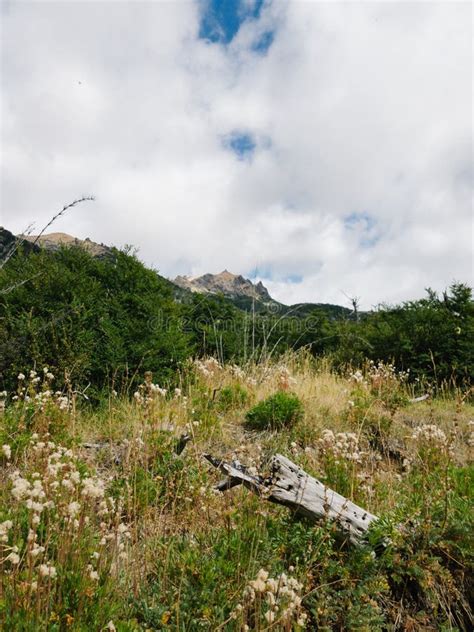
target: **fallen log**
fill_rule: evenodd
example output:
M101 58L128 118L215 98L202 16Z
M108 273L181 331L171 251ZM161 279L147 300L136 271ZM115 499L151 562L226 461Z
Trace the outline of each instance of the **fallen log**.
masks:
M203 454L204 458L226 475L225 479L216 485L216 489L223 492L231 488L241 484L268 501L288 507L298 514L303 515L314 521L322 519L334 520L349 537L352 543L358 545L363 542L370 525L377 517L357 505L348 499L327 487L317 479L309 475L302 469L287 458L279 454L274 455L270 462L270 474L267 478L249 473L248 469L238 461L226 462L215 458L208 454Z

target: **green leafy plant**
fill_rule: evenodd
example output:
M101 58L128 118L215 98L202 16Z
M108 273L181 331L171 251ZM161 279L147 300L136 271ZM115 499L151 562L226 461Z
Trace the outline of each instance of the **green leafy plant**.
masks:
M249 428L257 430L280 430L286 428L290 428L303 418L304 411L302 401L294 394L280 391L257 404L246 413L246 424Z
M236 408L244 406L249 401L249 393L244 387L237 383L237 384L228 386L221 389L218 396L218 402L217 404L218 408L224 412Z

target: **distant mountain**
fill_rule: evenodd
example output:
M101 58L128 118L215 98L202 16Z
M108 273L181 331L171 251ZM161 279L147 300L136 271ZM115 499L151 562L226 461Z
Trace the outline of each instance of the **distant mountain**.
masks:
M40 246L51 251L57 251L62 246L77 246L81 247L95 257L100 258L107 258L113 256L113 250L111 247L91 241L89 238L82 240L65 233L59 232L44 234L39 237L32 235L25 236L24 239L29 242L35 242Z
M218 274L206 274L194 277L188 276L178 276L172 281L158 275L172 290L175 300L180 303L188 303L193 301L193 294L202 294L211 297L222 296L239 309L248 312L266 313L280 317L284 316L302 318L319 314L323 314L331 320L343 318L352 318L353 314L349 309L337 305L317 303L302 303L297 305L287 306L273 299L262 282L254 283L240 275L233 274L226 269ZM101 243L96 243L87 238L83 240L62 232L49 233L38 237L33 235L23 236L16 236L8 230L0 227L0 262L17 242L23 241L23 249L36 251L43 247L46 251L55 252L62 246L77 246L82 248L98 259L110 258L114 256L114 248Z
M222 295L229 300L238 308L244 311L254 311L260 313L268 312L276 316L293 316L299 318L322 314L331 319L347 318L351 316L351 310L341 306L322 303L304 303L288 306L277 301L272 298L262 282L254 283L240 275L236 275L225 270L218 274L205 274L197 277L179 276L174 279L173 283L183 290L209 295Z
M274 302L264 285L260 281L256 284L240 275L236 275L226 270L218 274L206 274L197 277L181 276L176 277L173 282L181 288L194 292L208 294L221 294L228 298L233 299L247 298L261 302Z

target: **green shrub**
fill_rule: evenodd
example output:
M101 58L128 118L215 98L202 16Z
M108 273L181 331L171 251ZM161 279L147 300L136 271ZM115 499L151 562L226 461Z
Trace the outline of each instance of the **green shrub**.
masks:
M246 417L246 423L249 428L257 430L265 430L267 429L278 430L291 427L303 417L303 405L299 398L294 394L281 391L260 402L247 412Z
M224 412L228 411L234 408L238 408L244 406L249 401L249 393L244 387L239 384L223 387L220 391L218 397L218 409Z

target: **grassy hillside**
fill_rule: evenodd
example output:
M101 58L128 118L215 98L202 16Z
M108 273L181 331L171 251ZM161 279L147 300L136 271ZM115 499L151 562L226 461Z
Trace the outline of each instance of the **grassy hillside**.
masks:
M0 413L0 440L3 445L0 466L0 628L7 630L180 630L328 630L472 630L472 459L474 410L467 390L438 391L437 398L418 403L409 403L426 385L408 384L407 375L387 365L366 364L361 370L343 375L332 372L327 365L302 352L259 364L223 365L211 358L186 363L176 375L177 388L166 392L150 373L141 376L142 383L130 397L112 391L94 408L73 388L56 393L57 374L53 366L19 376L17 394ZM219 458L234 459L264 474L268 457L279 450L314 476L379 517L365 546L353 547L335 525L324 521L313 525L241 487L218 494L212 487L222 478L201 456L205 451ZM249 424L253 407L275 393L296 395L303 409L288 429L255 431ZM175 446L184 432L192 439L178 456Z

